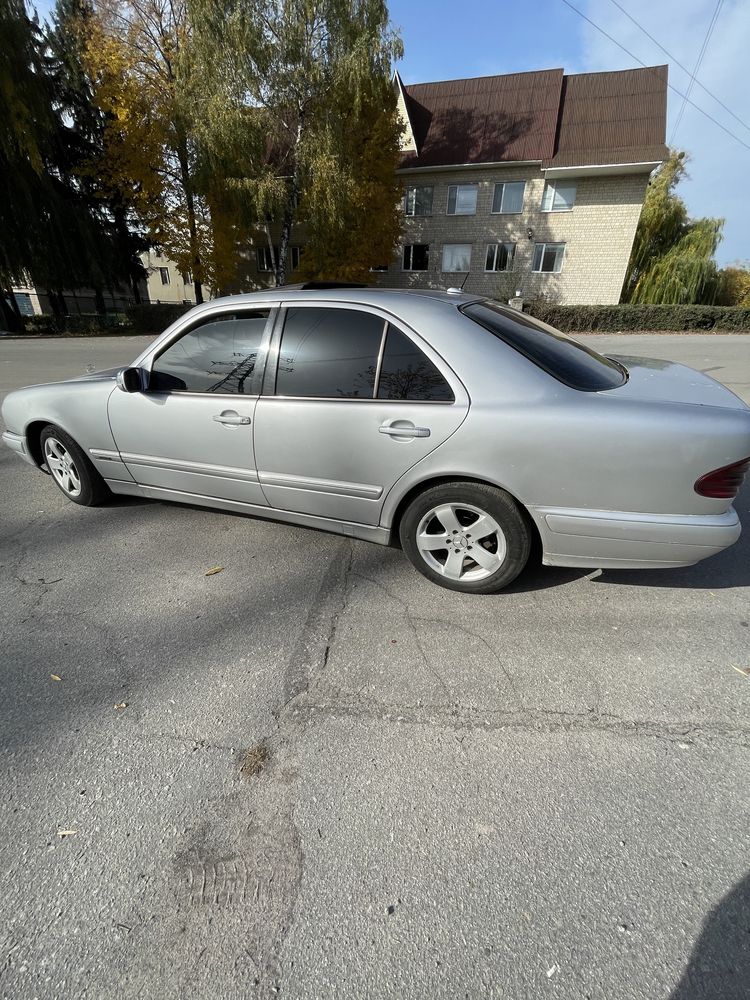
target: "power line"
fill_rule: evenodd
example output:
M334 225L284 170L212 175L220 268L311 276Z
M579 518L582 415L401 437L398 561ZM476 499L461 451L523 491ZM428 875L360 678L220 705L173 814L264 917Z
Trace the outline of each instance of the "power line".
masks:
M670 145L674 143L675 137L683 116L685 108L695 82L695 78L699 70L706 52L708 44L718 19L721 8L723 4L723 0L717 0L717 4L708 28L693 71L690 77L685 98L681 107L674 125Z
M655 73L652 67L648 67L642 60L570 2L570 0L562 0L563 3L594 27L598 31L621 49L641 66L646 69ZM689 99L684 94L667 80L667 86L675 93L726 133L750 151L750 144L745 142L729 129L717 120L702 108Z
M634 17L616 0L610 0L614 5L654 43L668 58L673 63L689 75L692 75L689 69L682 63L670 52ZM700 81L695 78L695 83L711 98L742 126L750 131L750 126L736 114L714 94Z

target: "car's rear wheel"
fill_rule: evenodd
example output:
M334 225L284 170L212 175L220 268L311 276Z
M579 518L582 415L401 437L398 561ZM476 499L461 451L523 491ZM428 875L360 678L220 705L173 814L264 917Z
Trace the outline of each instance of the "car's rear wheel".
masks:
M402 517L399 530L402 547L415 568L429 579L441 586L466 593L489 594L501 590L514 580L528 561L531 540L528 525L514 500L502 490L483 484L468 482L452 482L428 489L413 500Z
M40 442L44 462L58 488L64 493L67 498L78 504L86 506L94 506L103 502L110 496L110 492L103 479L77 443L66 433L54 425L48 425L41 431Z

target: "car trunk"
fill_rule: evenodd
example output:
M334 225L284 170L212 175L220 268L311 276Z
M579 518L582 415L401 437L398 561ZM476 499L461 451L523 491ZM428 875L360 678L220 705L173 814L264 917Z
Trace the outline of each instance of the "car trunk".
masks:
M620 396L641 400L682 403L750 410L743 401L723 385L712 378L689 367L669 361L629 356L614 355L610 357L628 370L628 380L621 386L607 391Z

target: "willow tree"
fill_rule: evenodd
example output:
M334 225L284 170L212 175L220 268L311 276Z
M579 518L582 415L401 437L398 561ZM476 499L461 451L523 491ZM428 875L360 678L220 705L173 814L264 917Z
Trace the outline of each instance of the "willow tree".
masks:
M392 60L402 54L400 39L390 26L384 0L188 0L194 27L194 49L202 83L198 100L198 129L207 162L222 162L225 172L224 193L242 206L240 217L257 221L270 254L277 285L286 283L290 240L294 223L305 221L309 236L309 272L347 274L347 257L354 261L357 275L387 260L398 237L397 190L394 172L401 128L390 84Z
M719 288L718 271L714 255L721 239L723 220L710 218L690 219L685 203L675 191L686 172L686 154L673 150L650 181L636 233L623 288L622 300L626 302L675 304L684 303L712 303L715 299Z

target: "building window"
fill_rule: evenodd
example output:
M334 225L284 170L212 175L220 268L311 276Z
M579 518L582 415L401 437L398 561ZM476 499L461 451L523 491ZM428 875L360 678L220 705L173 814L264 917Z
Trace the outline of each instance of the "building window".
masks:
M371 267L370 270L372 272L387 272L390 266L386 263Z
M470 268L472 244L447 244L443 246L442 255L442 272L469 272Z
M256 248L257 262L257 270L260 272L273 272L275 269L270 247L265 245ZM297 246L288 246L287 267L294 271L299 267L300 255L301 248ZM279 249L276 245L274 251L277 260L278 259Z
M182 275L183 284L188 285L192 284L193 279L190 271L185 271Z
M432 214L433 194L433 187L408 187L405 192L404 199L404 214L407 216L428 216Z
M20 314L24 316L34 316L34 311L30 294L28 293L14 292L14 297Z
M497 243L488 245L486 258L485 271L489 272L500 271L512 271L516 247L516 243Z
M162 286L166 286L170 285L170 275L168 267L158 267Z
M536 243L534 249L534 253L532 265L532 271L536 272L555 273L562 271L563 260L565 249L565 243Z
M567 183L556 181L547 181L545 185L541 207L542 212L555 212L572 210L575 204L577 187L576 183Z
M452 215L472 215L476 213L477 193L477 184L469 184L467 185L450 185L448 189L448 197L447 214Z
M426 244L408 244L404 246L403 257L403 271L427 271L429 263L429 246Z
M525 189L525 181L511 182L496 183L494 187L492 213L517 214L522 212Z

